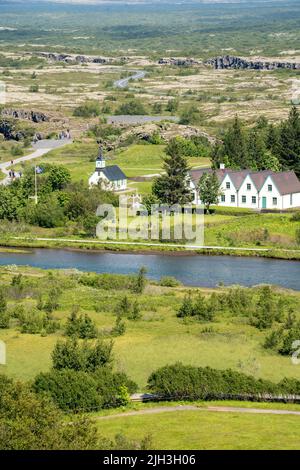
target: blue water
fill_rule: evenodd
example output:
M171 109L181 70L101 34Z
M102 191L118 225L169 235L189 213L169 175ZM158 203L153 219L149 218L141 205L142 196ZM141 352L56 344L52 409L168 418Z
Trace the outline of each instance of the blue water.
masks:
M48 269L58 269L77 268L78 270L102 273L131 274L136 273L141 266L146 266L148 270L148 277L157 280L164 276L173 276L184 284L190 286L214 287L220 283L227 285L237 284L246 286L250 286L265 283L277 285L291 289L300 290L300 262L259 258L253 258L226 256L214 256L188 255L172 256L164 254L151 254L96 253L50 249L34 249L24 253L0 253L0 265L14 264L19 265L28 265Z

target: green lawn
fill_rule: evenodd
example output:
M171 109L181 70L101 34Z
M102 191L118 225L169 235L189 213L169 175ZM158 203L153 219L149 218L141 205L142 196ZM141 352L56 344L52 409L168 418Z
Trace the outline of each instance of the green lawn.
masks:
M151 434L154 449L165 450L171 449L178 450L219 450L223 449L244 450L299 450L300 416L253 415L238 413L227 413L196 411L180 411L176 412L166 412L162 414L125 417L118 417L111 419L97 421L99 431L103 436L112 437L121 432L133 440Z
M129 178L137 176L157 174L162 172L165 145L133 145L128 148L107 156L107 165L119 165ZM63 165L68 168L74 181L82 180L87 182L95 167L95 162L98 150L96 143L87 140L83 142L76 142L68 146L53 150L48 154L34 161L38 164L44 162ZM191 158L188 160L191 167L207 167L210 163L208 159L204 158ZM139 183L134 182L129 185L136 187L142 192L148 193L151 189L151 182Z

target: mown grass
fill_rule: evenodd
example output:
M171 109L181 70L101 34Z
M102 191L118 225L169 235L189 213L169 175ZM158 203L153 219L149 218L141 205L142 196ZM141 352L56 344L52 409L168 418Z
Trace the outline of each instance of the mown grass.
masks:
M238 450L267 450L292 449L297 450L299 446L300 421L298 416L253 415L238 413L225 413L198 411L179 411L175 412L167 412L157 415L121 417L97 421L98 428L101 434L112 437L120 432L133 439L138 436L151 435L154 449L195 450L231 449Z

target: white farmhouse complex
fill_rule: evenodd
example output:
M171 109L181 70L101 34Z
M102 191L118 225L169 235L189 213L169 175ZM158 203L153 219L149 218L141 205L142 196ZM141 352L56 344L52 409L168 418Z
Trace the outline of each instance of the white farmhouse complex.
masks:
M272 209L284 210L286 209L300 207L300 182L293 171L275 172L268 170L258 172L254 172L250 170L238 170L225 169L224 167L215 171L220 183L222 195L219 198L219 206L247 208L257 210ZM210 173L214 170L208 169L190 170L190 186L195 196L194 203L200 204L201 202L197 188L199 180L204 173Z
M91 187L96 185L100 185L103 189L107 190L116 191L123 191L127 189L127 177L120 168L116 165L106 166L106 162L100 147L98 156L96 160L96 168L94 173L89 179L89 186Z

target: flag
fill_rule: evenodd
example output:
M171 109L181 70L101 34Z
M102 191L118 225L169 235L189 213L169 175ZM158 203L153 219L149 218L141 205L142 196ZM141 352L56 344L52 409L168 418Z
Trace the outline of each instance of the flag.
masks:
M42 174L44 171L44 169L39 166L37 166L36 169L36 174Z

